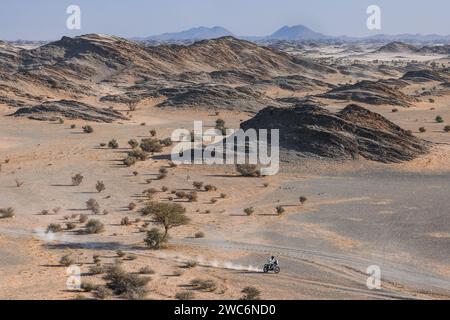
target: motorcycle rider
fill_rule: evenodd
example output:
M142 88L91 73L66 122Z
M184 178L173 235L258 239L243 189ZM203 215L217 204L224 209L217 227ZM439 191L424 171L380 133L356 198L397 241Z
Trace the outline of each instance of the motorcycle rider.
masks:
M274 256L270 256L272 257L268 258L268 263L273 266L277 266L278 265L278 261Z

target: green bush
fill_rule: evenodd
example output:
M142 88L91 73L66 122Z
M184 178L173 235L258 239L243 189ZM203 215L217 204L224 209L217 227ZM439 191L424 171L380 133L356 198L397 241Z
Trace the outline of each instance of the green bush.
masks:
M82 182L84 178L80 173L77 174L71 177L72 181L72 185L75 186L79 186Z
M69 255L64 255L59 261L60 265L67 267L68 267L74 264L75 262L73 258L68 254Z
M241 300L259 300L261 292L256 288L254 287L247 287L240 291L244 294Z
M84 133L93 133L94 131L93 127L89 125L84 126L82 128Z
M119 146L118 142L114 139L113 138L110 142L109 140L108 147L112 149L116 149L120 147Z
M1 208L0 211L0 219L10 218L14 218L15 216L15 210L11 207L7 207L9 208Z
M88 234L96 234L100 233L104 231L104 224L98 220L94 219L90 219L85 226L85 232Z
M152 229L148 231L146 237L144 241L149 248L154 250L158 250L164 247L167 242L168 238L168 237L163 234L160 230L156 228L152 228Z
M52 223L51 225L50 223L47 227L46 233L51 233L49 232L55 233L62 232L63 230L62 226L60 224Z
M146 138L148 139L142 139L141 142L140 146L143 151L147 152L151 152L153 153L162 151L163 146L161 144L159 140L151 138Z
M144 299L148 292L147 285L150 279L141 277L135 274L128 273L123 270L121 266L116 264L116 265L110 267L107 272L103 279L107 281L106 286L116 295L121 296L126 299Z
M175 297L177 300L181 300L185 301L189 300L193 300L195 296L193 292L191 291L181 291L176 293Z
M258 166L253 164L239 164L241 165L236 165L236 169L242 176L253 177L258 177L262 175Z

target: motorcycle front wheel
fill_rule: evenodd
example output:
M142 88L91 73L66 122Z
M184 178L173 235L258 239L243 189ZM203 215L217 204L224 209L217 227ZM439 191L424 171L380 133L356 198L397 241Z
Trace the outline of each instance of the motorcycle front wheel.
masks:
M277 266L274 268L274 272L277 274L281 271L279 266Z

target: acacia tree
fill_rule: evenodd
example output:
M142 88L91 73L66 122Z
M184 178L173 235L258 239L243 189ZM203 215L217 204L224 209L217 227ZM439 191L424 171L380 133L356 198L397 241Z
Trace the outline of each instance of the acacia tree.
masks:
M165 231L163 236L166 238L170 229L176 227L188 224L191 220L185 215L186 209L179 204L174 203L170 203L150 202L147 206L140 210L143 216L152 216L155 222L163 227Z

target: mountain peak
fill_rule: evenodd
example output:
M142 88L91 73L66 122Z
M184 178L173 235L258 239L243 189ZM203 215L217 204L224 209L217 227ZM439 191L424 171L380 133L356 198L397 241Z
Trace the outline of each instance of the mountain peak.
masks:
M311 40L324 39L328 37L324 35L319 33L318 33L303 25L296 25L292 26L284 26L270 36L269 37L270 39L287 40Z
M158 35L148 37L147 40L164 41L174 40L178 41L189 40L205 40L218 38L226 36L233 36L233 34L228 30L222 27L218 26L210 27L201 26L199 27L195 27L184 31L172 33L166 33Z

